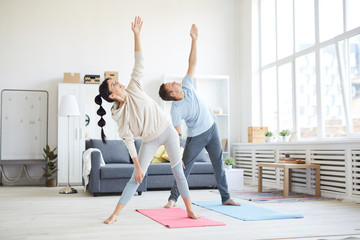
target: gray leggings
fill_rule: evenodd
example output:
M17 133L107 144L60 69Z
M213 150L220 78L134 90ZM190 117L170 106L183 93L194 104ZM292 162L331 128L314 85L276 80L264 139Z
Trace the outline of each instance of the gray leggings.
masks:
M154 155L158 148L162 145L164 145L169 157L172 171L179 191L182 198L189 198L190 196L188 185L186 178L183 171L181 161L181 157L178 134L174 128L170 125L160 136L153 140L149 142L142 142L138 156L139 162L142 169L145 174ZM140 184L134 181L135 168L133 173L122 194L119 200L120 203L126 205L135 193L137 189Z

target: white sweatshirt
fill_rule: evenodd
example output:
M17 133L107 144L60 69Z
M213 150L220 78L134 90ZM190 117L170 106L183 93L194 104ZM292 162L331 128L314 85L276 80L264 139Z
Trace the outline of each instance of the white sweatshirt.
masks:
M131 75L131 79L126 89L126 98L124 104L118 110L119 102L115 101L111 109L113 119L117 122L119 135L125 143L128 149L131 158L137 157L137 154L134 142L134 138L141 137L143 142L149 142L157 137L171 125L171 121L170 119L155 101L144 92L141 86L141 80L143 77L143 55L141 51L135 51L135 65Z

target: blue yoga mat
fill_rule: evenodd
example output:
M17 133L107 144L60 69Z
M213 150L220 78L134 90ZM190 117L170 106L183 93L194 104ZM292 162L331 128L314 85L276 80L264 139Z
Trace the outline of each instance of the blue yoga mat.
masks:
M303 216L298 214L291 214L280 212L265 208L256 206L242 201L238 201L242 206L221 205L221 201L197 201L192 203L201 207L205 208L239 219L246 221L272 220L277 219L286 219L299 218L303 218Z

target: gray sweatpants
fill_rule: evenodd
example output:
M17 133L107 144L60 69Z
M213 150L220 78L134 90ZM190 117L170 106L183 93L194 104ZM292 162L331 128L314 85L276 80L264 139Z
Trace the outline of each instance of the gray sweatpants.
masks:
M185 169L184 171L186 178L188 178L193 167L195 162L195 157L205 148L207 151L214 170L215 176L217 182L217 186L220 193L222 202L227 201L230 197L225 171L223 165L222 153L222 149L216 123L215 122L210 129L203 133L197 136L193 137L189 137L186 139L186 143L183 155L183 161L185 165ZM175 182L171 190L171 193L168 200L172 200L176 202L179 195L178 184Z
M174 128L170 125L160 136L153 140L149 142L142 142L138 156L139 162L142 169L145 174L154 155L158 148L162 145L164 145L169 157L172 171L179 190L180 194L183 198L189 198L190 196L188 185L182 166L181 161L181 157L178 134ZM135 168L134 171L121 196L119 202L126 205L135 193L137 189L140 184L134 181Z

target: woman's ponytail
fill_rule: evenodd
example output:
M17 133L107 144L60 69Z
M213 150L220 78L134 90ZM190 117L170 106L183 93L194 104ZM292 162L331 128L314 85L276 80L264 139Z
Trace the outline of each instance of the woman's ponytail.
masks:
M106 137L103 128L106 124L106 122L103 118L103 117L106 113L105 109L102 106L102 98L106 100L108 102L114 102L114 100L109 97L111 93L110 94L109 87L107 82L108 80L112 80L111 78L107 78L100 84L99 89L99 96L98 94L95 98L95 103L101 106L99 108L97 111L97 114L101 117L99 121L98 122L98 126L101 127L101 137L104 144L106 144Z
M100 105L102 105L102 101L101 96L100 94L95 97L95 103L101 106L99 108L97 111L97 113L100 117L100 120L98 122L98 126L101 127L101 137L104 144L106 144L106 135L105 135L103 127L106 125L106 121L103 118L103 117L106 113L105 109Z

